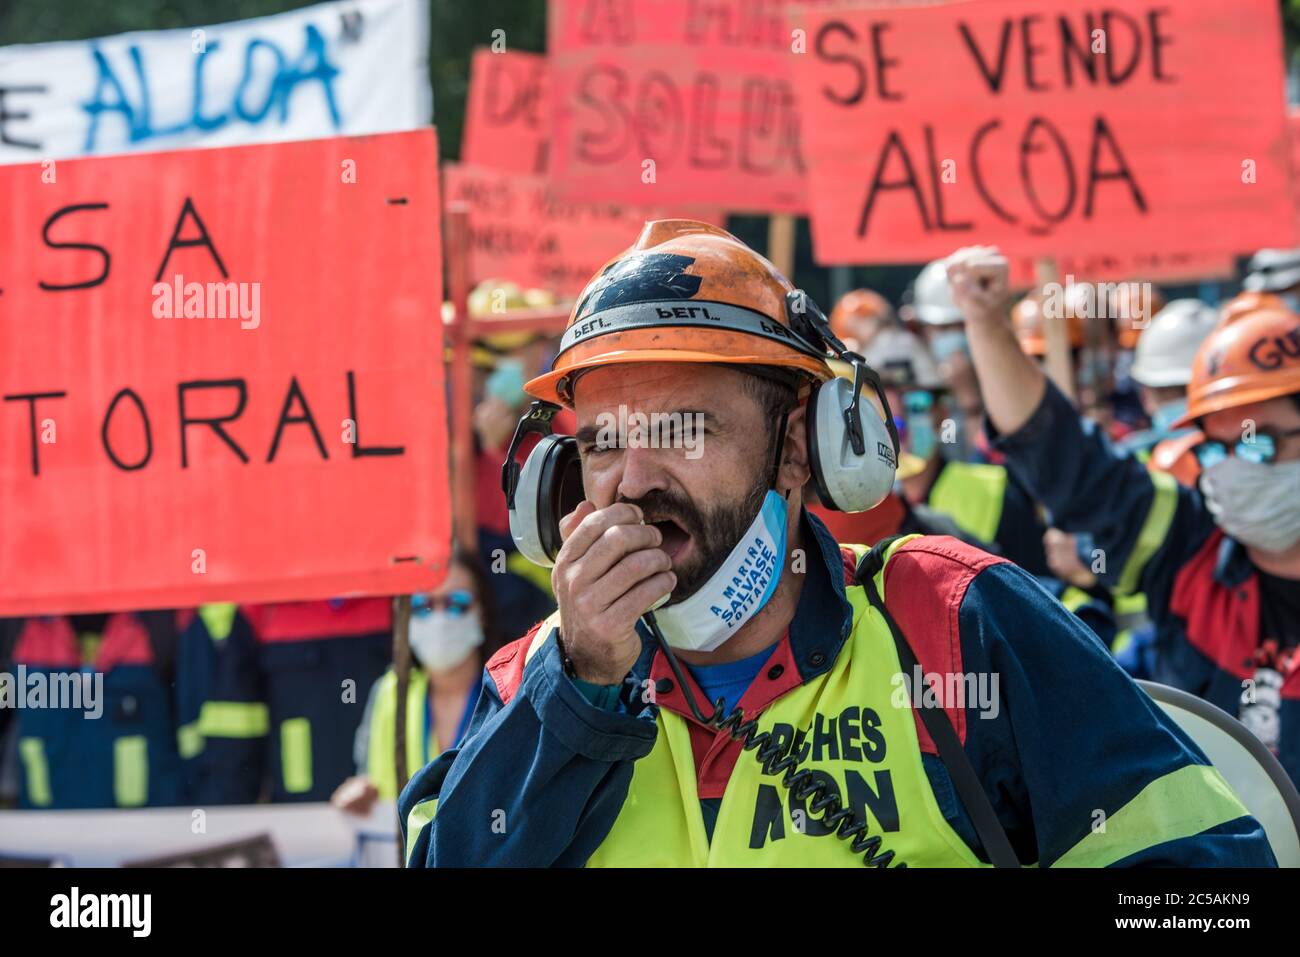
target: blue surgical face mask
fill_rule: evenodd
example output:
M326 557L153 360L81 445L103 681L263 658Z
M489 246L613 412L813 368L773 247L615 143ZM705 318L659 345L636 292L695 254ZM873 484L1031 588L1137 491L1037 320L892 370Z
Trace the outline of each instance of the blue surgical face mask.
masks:
M761 509L717 571L689 597L678 603L657 608L654 618L672 648L706 652L715 650L758 614L775 593L784 564L787 535L787 501L774 490L768 490Z
M954 329L931 333L927 338L931 352L937 362L942 362L957 352L969 352L966 331L959 327Z
M929 415L908 417L908 431L910 451L919 458L928 460L934 453L938 445L938 439Z
M486 393L501 400L513 408L522 403L526 396L524 390L525 377L523 363L514 359L501 359L488 377L485 384Z
M933 399L928 392L909 392L904 397L904 406L906 410L905 424L909 451L920 458L928 460L933 454L938 446L938 438L933 425L932 415Z
M1185 397L1167 402L1159 406L1151 416L1152 430L1167 435L1173 431L1173 423L1179 419L1185 412L1187 407L1187 401Z

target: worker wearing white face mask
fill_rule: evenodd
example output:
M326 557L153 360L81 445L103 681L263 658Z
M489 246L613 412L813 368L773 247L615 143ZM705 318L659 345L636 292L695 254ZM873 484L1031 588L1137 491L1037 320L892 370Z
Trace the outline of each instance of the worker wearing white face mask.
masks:
M454 746L464 735L480 692L483 663L491 649L488 638L490 610L482 603L484 575L471 557L455 556L443 583L435 592L413 595L408 638L416 666L411 670L407 696L406 748L408 775L416 772L444 751ZM397 703L397 673L392 668L372 687L357 735L355 753L359 773L337 789L332 802L346 810L365 814L375 799L393 800L400 789L395 769L395 730Z
M1187 410L1187 386L1191 377L1193 360L1201 344L1219 324L1218 312L1212 307L1196 299L1179 299L1170 303L1158 312L1139 338L1130 375L1140 386L1142 403L1151 423L1151 427L1126 437L1122 447L1145 461L1157 444L1166 439L1183 433L1172 426Z
M1217 329L1202 344L1192 364L1186 411L1172 427L1198 426L1205 437L1194 450L1202 470L1199 489L1180 487L1171 475L1152 473L1132 456L1115 455L1095 426L1083 419L1016 346L1005 312L1006 262L994 249L975 247L954 255L949 271L955 298L962 305L991 423L1001 434L995 445L1007 455L1008 465L1052 511L1059 528L1089 533L1104 561L1097 578L1122 593L1145 592L1160 639L1154 679L1199 695L1240 718L1275 752L1293 780L1300 780L1300 468L1300 315L1286 310L1261 310Z
M951 519L961 533L1039 576L1050 574L1042 542L1046 530L1035 504L999 464L963 461L956 453L958 427L950 418L954 405L946 400L946 386L930 350L921 339L899 326L883 329L862 352L868 363L880 373L885 384L901 395L896 407L903 415L903 434L906 450L916 459L900 463L898 490L911 505Z

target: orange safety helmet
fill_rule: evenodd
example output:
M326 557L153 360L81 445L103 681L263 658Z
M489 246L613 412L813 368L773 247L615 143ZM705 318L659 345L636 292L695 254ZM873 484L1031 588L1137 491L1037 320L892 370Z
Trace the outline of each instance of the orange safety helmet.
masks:
M1300 315L1284 310L1262 310L1217 328L1203 343L1195 357L1188 389L1188 408L1173 427L1184 427L1210 413L1294 394L1300 393Z
M890 322L894 316L894 310L888 301L880 294L870 289L863 288L850 291L839 299L829 317L831 331L842 340L850 337L857 338L854 334L852 326L858 320L879 323Z
M1042 293L1038 291L1025 296L1012 307L1011 316L1014 332L1023 352L1028 355L1038 357L1045 356L1047 349L1043 310ZM1073 313L1066 318L1069 344L1073 348L1081 348L1085 342L1084 319Z
M648 221L634 244L604 266L582 291L571 314L551 371L526 383L524 391L537 399L572 406L574 381L583 370L610 364L644 362L722 363L743 366L779 367L821 381L833 378L824 350L801 311L788 305L787 295L797 290L770 262L722 228L691 220Z
M1221 305L1219 326L1226 326L1258 311L1267 310L1287 310L1286 302L1274 293L1255 291L1243 291Z

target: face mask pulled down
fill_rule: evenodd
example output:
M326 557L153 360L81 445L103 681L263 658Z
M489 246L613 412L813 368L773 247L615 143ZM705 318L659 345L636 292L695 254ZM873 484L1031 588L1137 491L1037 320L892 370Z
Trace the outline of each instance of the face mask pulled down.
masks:
M424 668L434 671L447 671L463 663L474 650L484 643L484 635L481 623L475 615L465 614L454 615L445 610L435 610L423 616L412 616L410 623L410 645L415 658Z
M1206 469L1201 478L1201 486L1208 509L1225 533L1246 545L1268 552L1282 552L1300 542L1300 461L1265 464L1249 462L1230 456Z
M689 597L678 603L654 610L655 619L669 645L677 649L707 652L717 649L763 608L775 592L784 562L787 533L787 502L774 490L769 490L757 515L715 573Z

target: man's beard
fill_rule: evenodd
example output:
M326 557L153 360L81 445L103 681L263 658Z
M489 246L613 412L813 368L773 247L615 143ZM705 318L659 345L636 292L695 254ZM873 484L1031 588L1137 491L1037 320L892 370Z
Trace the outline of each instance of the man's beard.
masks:
M703 512L688 498L678 492L654 489L638 499L619 499L642 508L647 525L668 521L674 522L690 536L694 548L687 564L673 569L678 579L669 603L677 603L693 595L718 570L757 516L770 487L764 476L738 502L720 505Z

